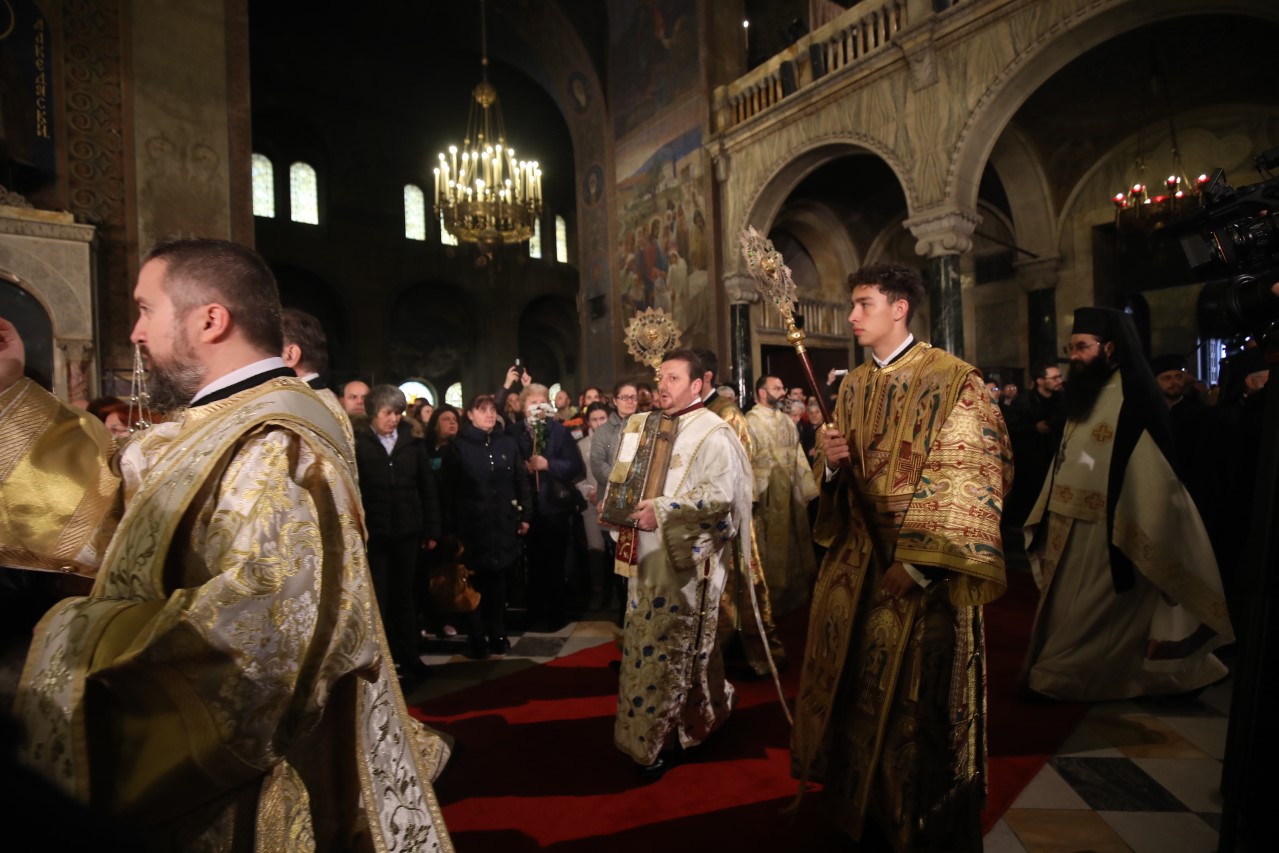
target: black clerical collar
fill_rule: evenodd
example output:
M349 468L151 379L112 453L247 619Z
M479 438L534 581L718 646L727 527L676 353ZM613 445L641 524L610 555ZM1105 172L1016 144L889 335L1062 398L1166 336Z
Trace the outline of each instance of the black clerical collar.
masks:
M892 365L901 359L910 352L918 343L918 339L911 334L908 338L894 354L892 354L888 360L882 363L872 354L872 360L877 367L882 369Z
M316 374L305 380L308 386L314 390L322 390L326 387L324 382L321 379L318 374Z
M699 399L683 409L673 414L668 416L673 419L677 419L681 416L705 407L703 401Z
M193 408L226 399L236 394L250 389L276 378L297 378L295 372L289 367L275 367L253 375L235 383L213 391L191 404Z

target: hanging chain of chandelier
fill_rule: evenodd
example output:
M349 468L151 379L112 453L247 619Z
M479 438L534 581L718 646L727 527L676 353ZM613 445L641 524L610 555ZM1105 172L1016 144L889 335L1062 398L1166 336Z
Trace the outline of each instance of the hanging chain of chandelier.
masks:
M1172 101L1165 77L1159 69L1156 57L1152 62L1150 85L1152 97L1162 88L1167 110L1173 172L1165 179L1162 191L1152 192L1146 181L1146 163L1143 157L1143 134L1147 123L1145 113L1150 103L1150 98L1142 98L1142 118L1137 135L1137 151L1134 161L1136 179L1127 190L1114 195L1111 200L1115 208L1115 224L1121 232L1153 232L1201 207L1201 190L1208 180L1207 175L1200 175L1192 187L1180 154L1174 118Z
M435 170L434 210L443 227L461 242L476 244L485 256L490 257L499 247L529 240L542 213L542 172L537 161L518 160L514 148L507 145L496 89L487 79L488 64L486 20L483 0L481 14L482 80L475 86L462 147L449 146L447 154L440 152Z

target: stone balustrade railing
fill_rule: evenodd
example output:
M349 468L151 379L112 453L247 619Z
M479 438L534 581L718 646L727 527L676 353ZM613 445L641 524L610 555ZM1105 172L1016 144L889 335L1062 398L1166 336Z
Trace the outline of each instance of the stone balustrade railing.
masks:
M850 309L849 303L832 303L800 296L797 313L803 317L803 328L807 334L812 336L847 337L849 330L847 319ZM779 313L772 303L765 301L761 305L762 316L761 331L785 333L786 329Z
M716 88L713 98L716 132L723 132L765 111L785 98L828 75L849 67L890 47L894 36L909 24L908 15L924 15L919 0L863 0L838 17L803 37L783 51L728 85Z

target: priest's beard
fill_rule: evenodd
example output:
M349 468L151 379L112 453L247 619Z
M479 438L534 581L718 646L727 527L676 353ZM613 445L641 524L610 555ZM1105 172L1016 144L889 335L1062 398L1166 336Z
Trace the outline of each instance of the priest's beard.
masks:
M1063 392L1063 406L1068 421L1083 422L1091 415L1101 391L1117 367L1108 363L1104 355L1099 353L1098 357L1089 362L1075 364L1071 365L1067 382Z
M164 412L169 412L188 405L203 383L205 372L203 365L199 364L184 329L178 328L175 332L173 350L168 361L164 361L152 356L149 365L148 388L152 408Z

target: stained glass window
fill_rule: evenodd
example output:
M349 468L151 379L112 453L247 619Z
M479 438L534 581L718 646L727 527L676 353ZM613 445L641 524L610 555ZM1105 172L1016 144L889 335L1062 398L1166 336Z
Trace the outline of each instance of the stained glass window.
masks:
M537 259L542 258L542 242L540 224L540 220L535 219L534 224L534 232L529 241L529 257Z
M446 389L445 396L445 402L450 405L460 409L464 408L465 404L463 396L463 387L461 382L455 382Z
M424 192L420 187L408 183L404 188L404 198L405 238L422 241L426 240L426 213Z
M559 263L567 263L568 259L567 234L567 227L565 217L557 215L555 218L556 260Z
M457 246L458 242L457 238L445 229L443 218L442 216L439 223L440 229L440 241L442 245L451 246Z
M254 153L251 158L252 172L252 196L253 214L260 217L275 218L274 176L273 165L270 159L265 155Z
M290 167L291 221L310 224L319 224L317 176L314 168L303 162L295 162Z

